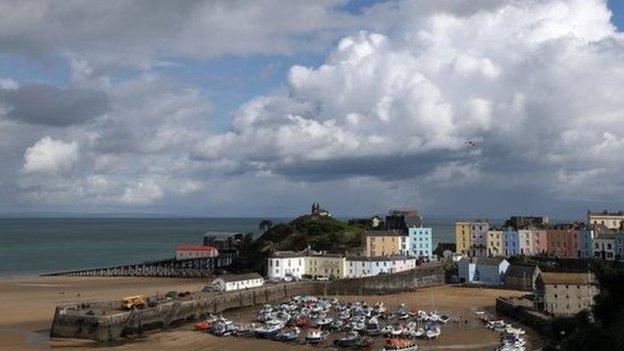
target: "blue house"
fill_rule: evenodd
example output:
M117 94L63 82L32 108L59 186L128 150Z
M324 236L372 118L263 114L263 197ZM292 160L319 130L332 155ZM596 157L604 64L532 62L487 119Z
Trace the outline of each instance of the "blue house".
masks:
M507 257L518 255L520 254L520 250L519 233L509 228L504 231L505 243L504 241L505 249L505 253Z
M409 255L419 257L427 258L431 259L433 255L432 252L433 251L432 246L432 228L418 227L413 226L408 228L409 246Z

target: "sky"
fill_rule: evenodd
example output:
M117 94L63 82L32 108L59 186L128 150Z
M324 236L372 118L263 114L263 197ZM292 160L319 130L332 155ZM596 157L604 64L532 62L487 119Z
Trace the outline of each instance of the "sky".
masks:
M320 0L100 1L62 1L0 0L0 214L53 212L74 213L147 213L210 217L231 216L292 216L306 212L315 200L338 216L381 215L391 208L419 208L426 216L502 218L520 214L548 215L558 218L582 218L588 209L624 209L624 69L624 2L608 0L399 0L377 1Z

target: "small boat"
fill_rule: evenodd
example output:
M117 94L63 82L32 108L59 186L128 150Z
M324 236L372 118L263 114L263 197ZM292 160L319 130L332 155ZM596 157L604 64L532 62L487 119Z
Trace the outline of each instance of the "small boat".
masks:
M376 336L380 334L381 332L380 327L379 329L379 324L376 318L371 318L366 324L366 326L364 332L368 335L372 336Z
M441 333L440 327L436 326L426 331L426 337L429 339L433 339L438 337Z
M393 329L391 331L391 335L394 336L400 336L403 332L404 328L402 326L398 325L394 325Z
M385 336L390 336L393 330L394 329L392 325L385 325L381 330L381 334Z
M450 316L446 315L442 314L444 315L441 315L438 319L438 321L445 324L450 320Z
M325 331L323 331L319 329L309 329L306 336L306 341L310 344L317 344L322 342L327 337L329 333Z
M231 321L225 321L227 322L222 322L215 325L213 330L212 333L213 334L217 336L227 336L232 335L235 331L236 329L234 323Z
M357 346L358 343L360 338L359 334L356 332L350 332L348 335L342 338L336 339L333 342L334 345L338 347L353 347Z
M410 333L410 337L413 338L418 338L422 337L425 333L425 332L424 328L418 328L416 329Z
M374 309L378 314L382 314L386 312L386 308L383 302L379 302L374 305Z
M255 330L256 335L260 338L264 338L271 339L275 337L282 329L284 325L283 324L275 323L268 323L256 329Z
M343 326L343 322L339 320L335 320L329 325L329 329L330 329L334 331L338 331L342 330Z
M294 325L298 327L303 327L307 326L310 322L310 319L306 317L301 316L294 320Z
M255 334L255 330L256 328L255 324L251 323L253 324L236 325L235 328L234 335L235 335L239 337L249 337Z
M210 328L214 326L215 322L203 321L195 324L195 330L200 331L205 331Z
M259 314L268 313L274 312L273 311L273 307L271 305L267 304L265 304L261 310L260 309Z
M290 329L281 331L275 336L275 340L285 342L289 342L294 341L298 339L300 335L300 329L296 327Z
M386 343L382 351L416 351L418 348L416 342L412 340L397 338L391 338L386 340Z

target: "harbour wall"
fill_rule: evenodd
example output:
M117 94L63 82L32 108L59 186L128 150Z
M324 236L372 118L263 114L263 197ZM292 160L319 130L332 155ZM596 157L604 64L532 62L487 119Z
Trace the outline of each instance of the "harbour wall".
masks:
M326 286L324 290L324 294L335 295L351 295L355 294L364 295L375 295L395 293L415 289L440 285L445 284L445 264L441 262L434 262L420 265L413 269L393 274L388 274L362 278L355 278L335 280Z
M297 295L314 294L321 294L321 285L315 282L272 285L253 289L221 293L195 293L191 298L163 302L154 307L125 311L119 311L120 301L88 303L88 307L84 308L74 305L56 307L50 337L65 338L91 339L100 342L113 342L123 337L139 335L146 331L165 329L200 320L208 315L222 312L229 309L272 303ZM92 316L87 311L95 311Z
M129 311L119 310L120 301L97 302L60 306L56 308L52 325L50 336L58 338L78 338L95 340L99 342L113 342L121 338L135 336L147 331L166 329L203 319L209 314L219 313L231 309L278 302L296 295L325 295L360 294L365 295L391 293L444 284L444 265L439 263L428 263L411 270L398 273L357 279L344 279L325 282L317 281L270 285L252 289L222 293L193 293L190 297L162 302L153 307Z

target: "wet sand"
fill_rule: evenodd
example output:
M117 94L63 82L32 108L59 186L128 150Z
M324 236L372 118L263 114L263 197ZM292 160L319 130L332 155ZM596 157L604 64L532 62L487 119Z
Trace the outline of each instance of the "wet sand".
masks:
M162 293L171 290L183 290L196 291L206 282L202 280L146 278L89 278L67 277L31 277L4 279L0 280L0 350L83 350L95 347L102 350L134 351L151 350L219 351L228 350L236 351L251 350L257 351L317 350L326 348L321 346L313 347L305 345L287 344L264 340L228 337L220 338L193 331L191 325L168 331L147 333L144 337L115 345L97 345L91 341L68 339L47 339L55 305L79 301L117 299L126 295ZM341 301L365 300L369 303L383 301L390 309L402 302L407 303L410 308L434 309L462 320L442 327L442 335L438 340L418 341L420 350L493 350L499 339L499 334L485 329L478 321L472 311L473 307L493 310L496 296L520 296L523 292L495 289L482 289L442 286L409 293L384 296L338 296ZM246 308L225 313L227 317L242 322L252 321L258 308Z

